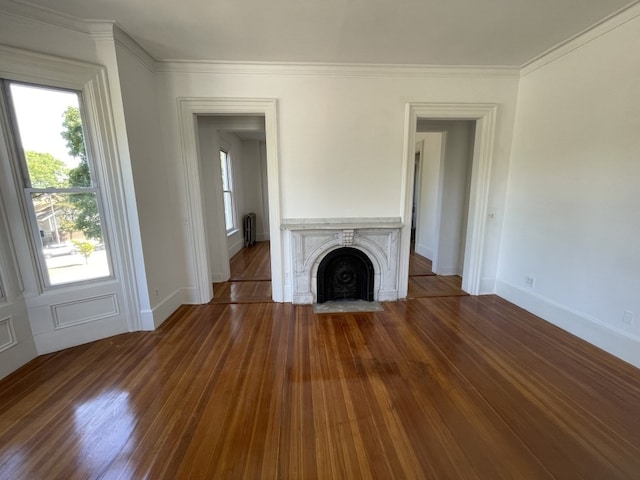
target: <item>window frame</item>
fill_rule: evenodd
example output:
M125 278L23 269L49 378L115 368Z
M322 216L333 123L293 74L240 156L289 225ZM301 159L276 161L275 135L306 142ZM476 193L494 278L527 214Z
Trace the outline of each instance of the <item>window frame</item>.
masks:
M230 149L223 146L219 148L220 165L222 188L221 188L223 200L223 209L225 224L225 229L227 236L233 235L238 229L235 197L234 193L233 174L233 163ZM227 228L227 207L225 199L225 193L229 193L231 204L229 209L231 213L231 228ZM230 190L224 190L224 185L225 183L223 178L224 171L222 168L222 154L226 155L224 161L226 165L226 182Z
M92 145L98 139L92 138L92 131L85 108L84 93L83 89L57 85L44 81L31 81L3 76L0 71L0 88L3 99L0 106L6 116L4 122L9 130L7 142L10 153L10 163L14 165L17 180L16 188L22 190L21 203L30 246L35 263L40 292L79 286L92 283L108 281L115 279L114 263L112 258L108 230L105 226L105 216L104 200L100 187L100 176L97 172ZM91 181L91 186L59 188L55 187L37 188L32 186L31 180L17 120L15 107L10 88L12 84L73 93L77 95L82 127L85 150ZM95 196L103 238L109 275L60 283L52 283L47 265L32 197L33 194L57 194L91 194Z

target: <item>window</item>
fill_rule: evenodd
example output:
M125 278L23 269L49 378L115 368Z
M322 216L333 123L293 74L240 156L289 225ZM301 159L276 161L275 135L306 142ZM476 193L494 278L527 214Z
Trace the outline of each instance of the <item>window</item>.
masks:
M101 217L101 200L92 169L91 156L86 147L82 118L82 106L80 92L4 80L3 90L12 123L26 209L31 226L31 233L45 287L72 283L111 276L110 262L105 248Z
M225 220L225 224L227 233L233 231L236 227L234 211L233 187L232 182L231 158L228 152L220 149L220 159L223 193Z

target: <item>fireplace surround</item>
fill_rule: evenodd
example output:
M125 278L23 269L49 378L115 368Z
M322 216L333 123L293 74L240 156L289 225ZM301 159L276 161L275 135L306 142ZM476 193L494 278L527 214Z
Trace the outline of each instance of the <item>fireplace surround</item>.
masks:
M373 270L371 294L365 300L384 301L398 300L398 281L401 222L399 218L344 218L342 219L286 219L281 226L282 230L290 233L292 300L293 304L311 304L326 300L322 292L319 300L318 284L318 272L325 257L339 255L345 248L356 250L355 256L366 256Z

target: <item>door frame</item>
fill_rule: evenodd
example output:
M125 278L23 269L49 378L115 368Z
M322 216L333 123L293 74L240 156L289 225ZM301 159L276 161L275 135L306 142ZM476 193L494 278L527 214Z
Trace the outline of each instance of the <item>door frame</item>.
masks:
M178 99L183 169L187 199L188 219L186 227L190 239L191 283L195 285L194 300L201 304L208 303L213 297L213 292L209 269L210 264L206 238L200 169L197 129L197 116L208 115L259 115L265 117L265 124L269 202L270 248L272 284L272 299L277 302L283 302L284 291L283 258L281 251L280 213L281 209L277 123L277 100L256 98L211 98L190 97Z
M469 201L469 211L465 244L465 256L463 270L462 290L472 295L478 295L480 291L491 171L496 130L497 104L477 103L437 103L409 102L405 109L405 130L403 164L403 204L401 209L404 214L405 224L402 233L401 241L399 279L399 297L406 297L408 288L411 225L410 224L414 183L415 139L418 119L433 120L472 120L476 122Z

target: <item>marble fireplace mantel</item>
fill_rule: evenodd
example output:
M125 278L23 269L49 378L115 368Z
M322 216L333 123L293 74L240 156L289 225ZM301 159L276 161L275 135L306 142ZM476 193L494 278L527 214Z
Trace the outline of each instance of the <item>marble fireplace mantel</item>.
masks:
M398 282L400 239L400 232L403 225L399 217L361 218L285 219L281 225L281 230L290 231L293 275L292 282L292 303L297 304L312 304L317 302L317 273L319 264L329 252L342 247L354 247L367 254L374 267L374 300L379 301L392 301L398 299Z

